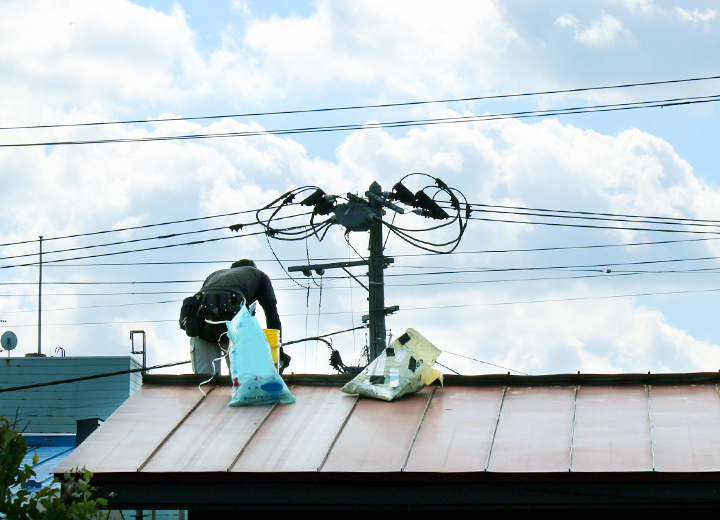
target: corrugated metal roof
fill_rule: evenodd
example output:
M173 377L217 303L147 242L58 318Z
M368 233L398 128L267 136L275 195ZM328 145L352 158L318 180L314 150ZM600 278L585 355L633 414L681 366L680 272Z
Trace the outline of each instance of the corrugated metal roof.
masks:
M204 480L229 481L247 475L310 473L321 475L362 474L371 475L482 474L486 476L516 474L554 474L561 475L671 472L689 474L720 471L720 397L716 383L693 384L718 376L654 379L666 384L639 384L626 377L592 376L568 385L570 379L507 379L514 383L537 382L531 385L492 384L500 379L448 378L444 387L429 388L391 403L342 394L338 386L343 378L328 378L312 385L297 377L289 382L297 403L229 408L230 386L217 386L205 397L182 378L161 378L144 385L57 468L55 474L82 465L95 473L96 481L128 480L169 481L201 475Z
M35 473L35 478L29 480L26 485L26 489L34 490L51 484L54 478L53 469L69 455L75 448L75 435L45 435L29 434L25 436L27 447L27 452L21 464L31 465ZM38 463L33 463L33 458L37 455L38 459Z

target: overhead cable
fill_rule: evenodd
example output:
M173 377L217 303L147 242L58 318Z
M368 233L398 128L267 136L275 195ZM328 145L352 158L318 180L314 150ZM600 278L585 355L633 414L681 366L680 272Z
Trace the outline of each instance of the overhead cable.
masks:
M715 235L720 235L720 230L716 231L691 230L683 229L648 228L644 227L616 226L604 226L588 224L571 223L551 222L528 221L510 220L505 219L470 216L469 219L478 221L510 223L514 224L535 225L581 228L596 229L607 229L631 231L657 232L670 233L704 234Z
M215 231L228 230L228 226L217 227L169 234L152 237L146 237L135 239L130 239L114 242L88 245L56 250L44 251L44 255L90 249L100 247L104 247L129 244L153 240L163 240L188 235ZM28 257L37 255L37 253L28 253L24 254L0 257L0 260ZM310 212L305 212L297 214L282 216L278 220L295 218L305 216ZM251 226L257 225L256 221L238 225L238 229ZM31 241L19 242L12 244L5 245L13 245L37 242L37 240ZM78 236L85 236L94 234L106 233L110 231L102 231ZM65 238L69 237L57 237L53 239ZM155 224L152 226L165 225L163 224Z
M503 302L477 303L473 304L451 304L439 306L408 307L403 309L404 311L411 310L432 310L450 308L477 307L488 306L501 306L542 303L550 303L591 300L649 296L666 295L672 295L696 293L702 293L719 292L720 288L713 288L711 289L683 290L673 291L662 291L639 293L598 296L560 298L550 299L526 300Z
M594 212L574 210L564 210L541 208L519 206L497 205L474 203L470 203L471 207L486 208L497 208L514 210L518 210L526 212L546 212L568 214L573 214L593 216L599 216L616 217L634 219L654 219L693 222L698 222L715 223L720 224L720 220L700 219L695 219L680 217L661 216L639 215L628 214L610 213Z
M6 388L0 388L0 393L10 392L52 386L89 380L109 377L147 371L181 365L191 363L191 360L165 364L146 367L92 375L48 382L25 385Z
M720 75L702 77L646 82L631 83L603 86L541 91L522 93L479 96L433 100L361 105L278 111L203 116L142 119L131 120L56 124L0 127L0 130L59 128L109 125L132 124L219 119L284 115L367 109L386 108L432 104L475 101L498 99L528 97L544 95L564 94L638 87L686 83L720 79Z
M443 350L442 353L456 356L460 357L481 363L505 370L510 371L524 375L530 375L523 372L513 369L492 363L484 361L471 357L447 351L448 350Z
M258 231L239 235L215 238L175 244L170 244L137 249L90 255L68 258L48 260L43 260L43 266L54 263L95 258L150 251L164 249L214 242L264 234L264 231ZM4 269L39 265L39 262L30 262L21 264L7 265L0 266L0 269Z
M179 303L184 300L163 300L165 301L141 302L137 302L117 304L90 305L73 307L53 308L43 308L43 312L52 312L74 310L93 309L97 308L116 307L121 307L145 305L155 305L173 303ZM37 313L37 309L33 309L29 310L3 311L3 314L36 313Z
M543 110L436 118L358 123L341 125L317 126L266 130L268 129L232 132L142 137L33 142L0 144L0 148L50 146L76 145L191 140L278 135L289 135L375 129L410 127L430 125L479 122L509 119L519 119L591 113L610 112L650 108L662 108L714 102L720 101L720 95L680 98L637 102Z
M554 246L534 248L493 249L470 251L454 251L446 255L469 255L526 252L561 251L566 250L602 248L619 248L641 246L720 240L720 237L704 237L702 238L674 239L668 240L610 244L581 245L573 246ZM51 264L47 267L92 267L153 265L158 266L196 264L222 264L233 263L233 259L227 260L185 261L150 262L120 262ZM418 253L394 254L394 258L436 256L436 253ZM312 258L312 262L344 260L343 257ZM281 262L306 262L305 258L298 259L280 259ZM274 262L274 259L255 259L255 263L266 262ZM67 259L68 263L73 259Z
M44 241L48 241L97 235L118 232L149 228L174 224L185 223L203 220L212 219L249 213L253 213L257 210L248 210L236 212L214 215L157 223L106 230L66 235L64 236L42 238ZM37 242L37 238L32 240L27 240L0 244L0 247L32 243Z
M440 310L454 308L463 308L497 306L503 306L531 304L594 300L667 295L720 292L720 288L712 288L710 289L680 290L674 291L660 291L624 294L578 297L512 301L464 304L449 304L433 306L403 307L402 311L425 310ZM136 323L163 323L178 322L174 319L143 320L66 323L57 323L47 324L47 326L74 326L97 325L129 324ZM351 314L351 311L323 311L317 315L338 315ZM284 317L315 315L314 313L291 313L280 315ZM25 327L36 327L37 325L30 324L24 325L12 325L16 328Z
M669 225L670 226L690 226L713 227L720 227L720 221L716 220L707 220L664 217L617 216L601 216L586 214L567 214L572 212L565 211L561 214L545 213L530 211L516 211L479 208L475 208L473 212L514 215L521 216L537 216L545 218L571 219L616 222ZM448 204L441 204L445 208ZM549 212L553 210L545 210Z

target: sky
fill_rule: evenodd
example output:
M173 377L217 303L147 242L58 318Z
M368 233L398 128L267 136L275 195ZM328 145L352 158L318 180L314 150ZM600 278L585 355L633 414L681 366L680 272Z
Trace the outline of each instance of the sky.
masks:
M374 180L386 191L408 174L422 172L460 191L475 208L459 246L452 254L429 253L389 233L384 253L396 260L385 272L387 305L401 308L386 320L390 340L412 327L443 351L438 360L444 373L588 373L717 371L720 367L720 334L715 316L720 292L720 185L717 102L668 105L662 101L718 95L720 79L656 83L719 76L720 20L716 3L709 0L467 0L244 1L4 0L0 3L0 219L0 330L17 334L15 357L38 351L39 236L43 236L42 353L54 356L129 356L131 330L145 330L149 365L189 360L189 342L177 321L182 299L197 292L206 276L240 258L252 258L274 281L285 342L359 327L367 310L367 292L340 270L309 278L287 274L288 267L367 256L368 235L333 225L323 239L283 241L263 235L254 212L295 187L312 186L334 195L363 194ZM308 341L287 346L293 373L332 373L327 344ZM357 365L367 340L364 330L330 336L346 365ZM656 101L653 107L542 116L541 111ZM378 123L521 113L534 117L492 117L452 123L393 126ZM387 210L386 222L418 230L439 222ZM350 131L277 134L269 131L354 124ZM250 132L252 136L157 140L169 136ZM445 242L458 234L451 227L414 236ZM434 182L417 174L402 181L414 192ZM336 107L367 108L287 114L295 111ZM641 83L656 84L621 88L587 89ZM367 271L356 267L351 271L362 280ZM102 140L111 143L51 144ZM187 364L168 370L188 373ZM307 216L287 221L308 224ZM245 224L238 234L227 227Z

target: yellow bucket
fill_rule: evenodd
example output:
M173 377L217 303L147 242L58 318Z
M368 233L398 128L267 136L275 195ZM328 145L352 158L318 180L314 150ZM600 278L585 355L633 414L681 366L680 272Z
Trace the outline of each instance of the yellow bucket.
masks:
M266 338L271 348L271 351L273 363L277 364L278 362L279 351L280 347L279 330L275 329L263 329Z

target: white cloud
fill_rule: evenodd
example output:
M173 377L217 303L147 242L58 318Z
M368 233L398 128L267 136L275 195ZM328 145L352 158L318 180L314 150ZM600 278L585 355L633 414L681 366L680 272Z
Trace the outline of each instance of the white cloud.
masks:
M719 215L720 190L702 183L666 141L632 128L613 137L548 120L530 125L517 121L431 127L411 131L407 136L394 138L379 130L353 133L337 151L342 171L373 170L384 188L397 178L397 172L424 171L462 189L470 200L534 207L587 208L614 213L682 216ZM442 348L528 373L571 370L606 372L678 369L706 370L720 360L717 355L702 359L716 348L665 322L663 314L634 303L632 299L498 306L481 305L487 303L587 297L648 291L641 282L618 278L593 284L564 282L440 286L436 289L406 290L395 287L386 289L388 303L399 304L403 312L390 320L395 331L412 325ZM550 238L548 228L473 222L465 235L463 249L504 249L520 242L526 247L536 238L544 242ZM539 259L516 263L513 258L487 255L455 259L455 266L490 267L538 265ZM454 368L472 372L489 368L448 356L444 361ZM644 239L636 232L625 236L621 231L608 231L603 242L614 236L617 241ZM412 248L391 240L391 250L397 254L412 253ZM457 303L482 304L470 309L452 308ZM449 156L453 158L430 167L434 159ZM587 256L578 256L577 263L592 263ZM435 310L413 311L409 309L432 306ZM418 227L399 220L396 225ZM652 289L663 290L664 283Z
M625 32L622 24L620 20L608 14L603 14L600 20L594 20L588 27L575 32L575 39L583 43L594 46L603 46L617 41Z
M348 4L322 0L317 3L317 11L305 19L295 16L283 19L273 16L266 20L250 21L243 43L256 57L257 73L275 78L272 88L286 92L290 89L316 89L332 84L377 85L381 89L418 95L430 92L447 92L460 91L469 84L491 85L492 74L510 47L520 39L505 19L501 4L495 0L446 2L442 6L432 1L403 0L389 3L378 0L364 0ZM236 65L242 67L242 63L229 61L225 65L231 71ZM466 68L460 65L471 61L474 67Z
M4 241L63 234L255 208L295 185L317 185L332 193L363 192L374 179L387 190L405 173L423 170L461 189L472 202L720 219L720 190L700 180L668 142L631 127L613 136L548 120L531 124L518 121L434 126L407 131L370 130L350 133L339 145L323 144L323 158L313 156L297 140L272 136L191 141L46 148L3 149L0 153L0 179L6 187L1 211ZM239 35L228 27L222 47L201 56L193 32L179 7L166 15L122 0L61 2L5 2L0 6L1 106L6 120L39 122L106 120L129 108L137 115L154 102L171 111L178 100L263 101L296 94L347 88L350 96L434 97L445 92L482 92L508 82L508 70L533 78L516 51L528 44L516 33L500 1L435 3L366 1L347 3L320 1L311 15L252 19L244 1L231 6L246 19L247 32ZM446 346L494 363L530 372L704 369L717 364L716 345L690 336L659 313L630 299L566 304L545 304L410 311L411 307L573 297L639 291L643 283L608 278L602 285L553 282L402 287L387 286L388 305L399 303L403 311L388 320L395 333L412 325L441 347L449 343L448 329L464 339ZM598 240L603 242L642 238L640 233L577 234L572 241L553 228L472 221L463 242L464 249L497 249ZM221 120L212 123L180 122L134 127L113 127L46 131L43 138L134 137L262 129L259 123ZM607 15L587 25L568 13L555 19L556 26L573 29L578 40L593 46L607 45L629 35L618 18ZM281 305L291 340L303 336L309 325L304 313L319 306L317 287L309 301L306 292L284 279ZM265 248L264 241L249 239L172 250L165 258L224 260ZM88 269L66 279L89 281L101 279L202 278L210 268L203 266L95 273ZM542 263L529 255L444 256L416 260L451 267L501 267ZM161 358L186 358L186 339L175 323L147 327ZM329 290L323 294L323 311L366 313L366 293ZM95 352L98 339L89 328L48 328L49 334L65 338L76 352ZM321 245L309 240L308 258L352 257L337 227ZM174 306L102 310L117 321L177 317ZM351 327L350 315L327 314L311 328L335 330ZM127 352L127 325L116 325L111 352ZM305 248L272 242L280 258L304 258ZM47 306L84 305L87 298L48 296ZM36 299L29 297L20 304L0 298L2 312L33 308ZM418 249L390 237L390 254L417 253ZM308 355L309 371L326 366L325 350ZM85 320L86 310L57 317L47 323ZM647 13L653 2L626 1L628 9ZM688 14L690 22L708 23L710 10ZM361 232L352 236L354 247L363 253L367 236ZM428 223L419 216L397 216L411 227ZM36 273L26 270L11 280L33 280ZM38 133L20 132L13 139L36 140ZM265 263L279 277L286 277L277 264ZM18 251L36 252L36 242ZM478 371L477 365L467 361L467 372ZM338 339L344 357L350 348ZM303 364L293 351L297 372ZM463 114L437 111L437 117ZM578 264L591 261L578 255Z
M230 4L232 9L236 10L247 16L251 14L249 6L245 0L232 0Z
M429 306L440 308L415 313L417 317L424 316L424 321L414 326L446 353L440 361L464 373L499 373L504 368L531 374L573 372L579 370L586 373L653 372L667 372L667 365L687 371L712 371L720 362L720 351L717 346L697 339L666 323L661 313L637 305L632 299L547 303L536 303L494 306L494 302L523 300L519 297L470 289L429 298L399 299L401 309ZM449 307L468 302L474 303L476 307L442 310L443 305ZM451 354L463 354L499 367L457 358Z
M411 130L407 135L393 136L382 130L353 131L337 149L335 162L308 159L305 149L293 140L271 137L178 143L112 145L89 148L56 148L50 155L40 151L1 155L0 171L11 176L29 170L26 181L13 184L12 195L31 189L34 202L23 215L6 214L11 228L22 228L29 237L45 229L87 229L87 221L93 219L93 228L160 219L157 212L148 213L160 200L167 211L187 216L189 207L211 214L254 208L273 199L288 187L312 182L333 193L364 190L374 178L388 190L402 172L425 171L461 189L471 201L565 208L584 208L621 213L691 216L700 211L707 218L720 207L720 192L695 178L691 169L664 140L632 128L613 137L550 120L530 124L514 120L488 123L438 126ZM539 284L529 282L511 285L462 285L423 289L388 286L387 304L399 304L404 311L388 320L395 333L412 325L443 349L530 373L569 371L606 372L676 369L701 370L718 361L714 346L666 323L661 313L633 303L632 299L479 307L452 310L453 303L490 303L633 292L630 282L599 287L587 283ZM524 246L545 232L538 227L472 223L463 241L466 249L509 247L524 239ZM182 358L186 347L181 333L148 328L166 359ZM335 230L322 245L311 242L311 256L328 250L327 258L346 255L340 231ZM256 255L264 240L229 241L222 258ZM304 291L282 293L284 314L301 314L316 303L306 304ZM246 127L232 121L219 121L201 129L197 123L177 123L176 131L188 132L237 130ZM497 257L439 257L455 266L498 267ZM352 308L343 293L329 291L323 298L323 308L343 311ZM447 358L440 361L466 373L485 372L487 366ZM286 319L293 338L302 336L303 316ZM412 247L392 238L389 246L394 254L418 252ZM323 320L323 327L349 328L343 315ZM89 352L79 331L70 335L75 352ZM307 356L311 371L325 368L321 353ZM396 224L415 227L421 217L401 216ZM297 258L297 252L274 243L280 257ZM148 319L141 309L117 321ZM355 312L367 305L360 291L355 291ZM48 305L68 306L73 300L50 300ZM435 310L412 311L412 307L438 306ZM353 242L361 249L364 237L359 233ZM124 335L117 333L117 345L124 345ZM79 279L94 279L87 271ZM66 200L83 200L68 207ZM436 115L451 116L453 112L443 111ZM12 308L0 301L3 311Z
M557 18L555 21L555 24L561 27L571 27L577 25L579 21L575 16L569 13L565 13Z
M702 12L698 9L692 12L686 10L678 7L675 8L678 15L681 20L688 21L694 23L702 23L706 24L712 20L716 18L717 12L709 8Z
M102 2L87 0L71 0L64 2L41 0L17 1L12 0L0 3L0 73L3 77L3 91L17 101L18 97L31 99L34 92L42 91L44 103L75 104L81 98L86 106L94 102L101 104L111 99L115 104L141 99L149 101L182 96L182 73L197 57L194 47L194 34L187 26L184 13L176 6L169 15L135 5L125 0L109 0Z
M622 5L632 12L644 14L652 14L657 10L657 6L653 0L613 0L613 2Z

